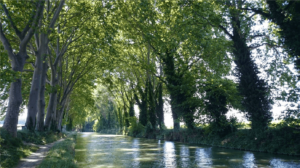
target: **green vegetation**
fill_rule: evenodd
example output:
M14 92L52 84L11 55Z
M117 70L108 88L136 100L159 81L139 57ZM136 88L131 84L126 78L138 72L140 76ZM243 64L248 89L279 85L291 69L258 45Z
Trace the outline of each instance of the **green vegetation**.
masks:
M1 56L0 69L1 80L0 85L0 105L1 117L4 121L3 128L12 136L30 142L41 144L51 142L65 135L59 134L66 124L68 130L84 130L85 125L97 132L127 134L133 136L154 138L166 132L166 137L171 136L173 140L187 139L186 134L195 134L202 143L228 145L232 143L241 145L241 149L262 149L268 136L279 141L281 146L293 144L292 138L297 132L300 115L299 106L300 33L299 28L299 1L283 0L177 0L102 0L53 0L7 1L0 0L0 52ZM282 127L272 125L272 106L281 104L288 105L279 118L288 124ZM20 112L26 104L28 109L26 123L29 132L17 132L18 119ZM242 113L251 124L239 129L235 116L229 118L227 112L234 109ZM173 131L165 131L164 116L166 104L170 109L173 122ZM9 136L3 136L0 140L6 143ZM224 136L232 140L222 144ZM242 145L244 138L251 147ZM12 146L20 147L19 143L13 141ZM274 152L286 153L274 147ZM180 123L184 123L185 131L181 130ZM250 137L259 139L250 143ZM270 146L263 151L272 151ZM286 146L293 153L292 147ZM282 131L288 135L278 133ZM279 138L288 138L283 141Z
M56 141L62 138L65 138L66 136L66 134L62 133L56 133L51 131L43 132L38 132L22 131L18 131L18 139L19 137L22 141L30 143L39 144L41 145L51 143Z
M76 136L78 135L71 133L73 134L68 135L68 137L63 141L56 144L51 148L46 157L38 167L39 168L75 168L77 167L74 160L75 152L75 148Z
M27 131L19 131L17 132L18 134L17 138L12 137L5 129L1 128L0 129L1 144L0 153L0 163L1 167L5 168L9 168L13 167L17 165L21 158L24 158L28 156L33 152L39 149L37 146L25 145L24 145L22 141L29 143L40 144L44 144L53 142L61 138L65 137L65 134L59 133L48 132L42 133L35 132L35 133Z
M300 140L300 122L299 120L291 122L284 121L276 124L270 124L269 128L259 134L255 134L251 129L244 129L251 126L242 123L238 123L232 118L229 122L220 129L219 125L215 125L214 123L207 125L203 125L192 130L186 128L182 128L177 132L173 132L173 130L167 129L162 130L164 131L149 132L147 126L146 128L141 125L133 124L126 133L126 135L136 137L175 141L192 144L198 144L221 147L233 149L263 152L279 154L294 155L300 155L300 144L298 143Z
M25 145L22 143L22 139L12 137L5 129L1 128L0 129L1 140L0 157L0 163L1 167L6 168L8 168L13 167L17 165L20 159L30 155L32 151L33 152L39 149L38 148L38 147L33 146L29 146Z

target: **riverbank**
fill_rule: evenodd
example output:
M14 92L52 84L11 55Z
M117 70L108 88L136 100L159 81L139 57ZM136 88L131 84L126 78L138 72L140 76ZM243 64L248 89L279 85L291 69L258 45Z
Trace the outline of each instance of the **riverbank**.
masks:
M266 153L244 151L228 149L203 145L193 145L169 141L143 138L134 138L129 136L108 134L89 132L83 132L77 134L76 151L75 157L78 167L82 168L101 167L154 167L158 168L169 167L276 167L281 168L285 167L294 168L299 168L300 165L299 156L277 155Z
M17 134L17 138L11 137L4 129L0 128L0 145L1 143L0 152L0 163L1 167L6 168L10 168L16 166L22 158L26 158L28 156L32 153L37 151L39 149L38 145L42 145L46 144L51 143L58 140L59 139L66 137L66 135L61 133L45 132L38 133L40 132L18 131Z
M57 143L50 149L46 157L37 168L61 168L65 167L72 168L77 168L77 166L74 159L75 155L75 147L77 134L75 133L70 133L64 141Z
M271 124L269 125L268 129L258 134L253 133L250 128L250 125L246 125L241 123L234 124L233 126L228 126L222 129L217 130L211 125L203 125L192 130L181 128L178 132L174 132L172 129L165 129L161 131L159 130L153 131L151 127L147 126L145 127L140 124L134 125L126 129L116 132L117 133L134 137L143 138L155 139L162 140L174 141L191 144L207 145L211 146L247 151L263 152L267 153L300 156L300 126L297 124L289 124L282 122L283 123ZM106 131L101 131L101 133L113 133L113 130L108 130Z
M296 129L292 127L282 127L278 128L271 128L257 135L256 135L249 129L240 129L230 133L223 135L221 133L209 131L209 128L197 128L194 130L181 129L177 132L173 132L173 130L155 131L153 132L133 134L127 134L130 136L142 138L157 139L161 140L174 141L191 144L207 145L212 146L232 149L248 151L252 151L269 153L276 154L293 155L297 156L300 155L300 132Z

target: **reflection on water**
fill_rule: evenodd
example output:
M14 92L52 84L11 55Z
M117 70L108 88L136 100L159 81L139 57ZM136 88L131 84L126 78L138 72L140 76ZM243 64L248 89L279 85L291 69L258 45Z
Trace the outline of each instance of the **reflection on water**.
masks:
M211 151L212 147L208 147L206 148L196 148L195 154L197 165L200 167L211 167L213 163L212 160L211 154L212 150Z
M264 167L287 168L300 168L300 162L298 157L294 157L282 155L275 155L269 154L234 150L197 145L189 145L167 141L143 139L114 135L103 135L95 133L80 133L78 136L76 146L76 153L75 157L79 166L84 168L117 167L135 167L139 168L148 167L162 168L166 167L170 168L177 167L183 167L187 168L194 167L236 167L238 168L243 167L247 168Z
M254 154L249 152L245 152L244 156L243 157L244 162L243 165L245 167L255 167L255 162L254 164L255 161Z

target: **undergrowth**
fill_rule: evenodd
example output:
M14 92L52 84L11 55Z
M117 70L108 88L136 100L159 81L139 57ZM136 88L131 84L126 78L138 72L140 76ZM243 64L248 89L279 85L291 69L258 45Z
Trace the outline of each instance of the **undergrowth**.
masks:
M17 138L15 138L9 135L5 129L1 128L0 129L0 141L1 145L0 150L0 167L6 168L10 168L16 166L22 157L23 158L24 158L28 156L33 152L38 150L38 147L34 146L26 145L24 145L22 141L29 143L39 144L43 145L44 144L50 143L55 141L66 136L66 135L61 133L47 132L32 132L24 130L20 131L17 132Z
M23 144L21 139L19 138L15 138L9 135L5 129L1 128L0 129L1 144L0 151L0 167L7 168L11 168L17 165L20 159L28 156L33 152L39 149L35 146L28 146Z
M129 131L127 135L137 137L175 141L184 142L182 143L198 144L214 146L228 148L242 150L263 152L279 154L294 155L300 155L300 133L299 122L295 123L288 123L284 122L276 124L270 124L268 129L258 134L254 134L252 130L248 128L248 124L243 124L237 123L233 121L228 123L227 124L217 128L214 124L205 125L201 125L201 127L198 127L193 130L189 130L186 128L181 128L176 132L170 129L160 130L153 130L153 133L146 130L150 128L147 128L136 125L133 125L133 127L129 127Z
M36 167L40 168L77 168L76 164L74 160L75 154L75 149L76 134L70 134L65 140L61 142L56 144L51 148L46 157L39 166Z
M23 131L18 131L18 135L17 133L18 138L23 139L21 140L30 143L39 144L41 145L51 143L67 136L63 133L58 133L50 131L40 132L33 132L26 130L21 130Z

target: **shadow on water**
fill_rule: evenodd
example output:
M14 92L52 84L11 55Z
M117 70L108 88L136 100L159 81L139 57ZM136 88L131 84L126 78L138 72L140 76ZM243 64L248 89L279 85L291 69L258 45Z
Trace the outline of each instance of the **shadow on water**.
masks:
M159 167L184 167L188 168L193 167L238 167L236 168L244 167L248 168L261 167L292 168L296 168L300 167L300 162L299 157L295 157L282 155L274 155L270 154L235 150L197 145L189 145L167 141L134 138L120 135L107 135L95 133L80 133L77 138L75 159L80 167L96 168L101 167Z

